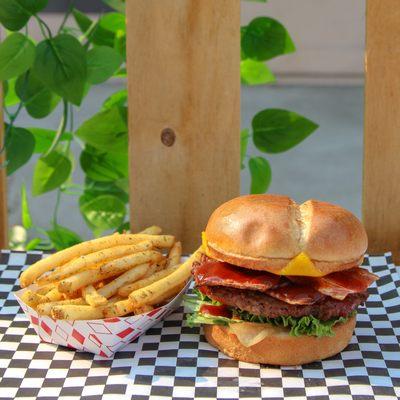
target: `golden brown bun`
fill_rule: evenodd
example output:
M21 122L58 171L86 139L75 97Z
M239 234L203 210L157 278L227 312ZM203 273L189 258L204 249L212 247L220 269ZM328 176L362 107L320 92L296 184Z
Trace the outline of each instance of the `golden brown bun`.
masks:
M212 345L227 355L233 358L244 362L275 365L300 365L324 359L332 356L342 351L350 342L356 323L356 317L354 316L344 323L336 325L333 329L335 335L331 337L326 336L319 338L312 336L290 336L288 331L283 332L283 329L277 328L276 333L268 336L256 344L250 347L245 347L240 343L235 335L229 332L229 328L218 325L204 325L204 331L207 341Z
M267 195L250 195L238 197L223 204L214 211L209 220L205 231L206 233L209 255L214 258L240 266L277 273L292 259L301 252L306 253L323 275L360 265L367 247L367 238L365 230L360 221L351 213L341 207L329 203L313 200L309 200L300 206L287 196Z

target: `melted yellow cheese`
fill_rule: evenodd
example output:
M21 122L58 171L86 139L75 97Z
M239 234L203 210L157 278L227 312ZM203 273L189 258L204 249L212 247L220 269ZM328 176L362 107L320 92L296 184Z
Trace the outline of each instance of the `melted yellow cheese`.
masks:
M320 270L317 269L314 264L311 260L306 254L302 252L290 261L279 273L281 275L307 276L314 277L318 277L323 275Z
M229 332L235 334L237 338L242 345L246 347L250 347L260 342L269 336L280 334L286 335L287 334L284 329L267 324L253 323L249 323L233 323L229 324Z
M201 235L202 239L202 248L205 254L208 255L209 255L208 247L207 242L206 233L203 231Z

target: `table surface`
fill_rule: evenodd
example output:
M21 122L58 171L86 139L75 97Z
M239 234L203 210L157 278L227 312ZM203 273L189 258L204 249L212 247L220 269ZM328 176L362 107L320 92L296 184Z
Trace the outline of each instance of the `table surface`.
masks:
M329 359L299 367L280 367L262 366L234 361L220 353L206 342L200 328L189 328L184 321L186 311L181 307L109 360L89 353L80 353L67 348L41 342L11 293L19 289L17 279L21 270L42 257L42 252L19 252L1 251L0 256L0 399L23 398L113 399L119 398L150 399L176 399L209 398L227 399L246 398L285 399L289 398L321 400L326 399L396 399L400 397L400 306L399 295L400 278L389 253L381 256L366 257L364 265L381 278L370 289L370 296L365 307L361 307L357 316L357 326L350 344L343 352Z

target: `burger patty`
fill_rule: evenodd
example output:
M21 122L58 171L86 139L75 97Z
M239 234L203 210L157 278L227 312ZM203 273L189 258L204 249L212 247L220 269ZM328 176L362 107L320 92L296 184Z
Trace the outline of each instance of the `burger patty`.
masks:
M207 286L207 293L211 298L228 306L238 308L256 315L272 318L283 316L301 317L311 315L321 320L327 320L338 317L345 317L359 306L365 302L368 297L368 292L348 294L344 300L339 300L326 296L318 302L310 305L292 305L279 300L260 292L249 290L245 290L220 286Z

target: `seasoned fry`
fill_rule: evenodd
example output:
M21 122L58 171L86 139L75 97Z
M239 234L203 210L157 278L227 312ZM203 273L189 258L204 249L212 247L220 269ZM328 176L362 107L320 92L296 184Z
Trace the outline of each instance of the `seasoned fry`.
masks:
M58 288L55 287L47 293L44 297L43 301L42 301L39 303L52 302L59 301L63 299L63 294L58 291Z
M56 253L48 257L43 259L32 265L23 272L20 277L20 281L21 287L26 287L35 281L41 275L68 262L77 257L95 252L112 247L123 245L132 245L147 240L151 240L154 246L162 248L168 248L172 246L175 240L173 236L167 235L158 236L142 234L115 234L81 243Z
M192 263L199 259L201 253L199 248L192 256L173 272L169 275L150 285L132 292L129 296L129 298L132 302L135 308L139 307L145 304L155 304L168 292L170 292L189 279L191 275Z
M144 305L142 306L137 308L133 310L134 314L137 315L138 315L150 312L151 311L155 308L154 307L150 305Z
M135 245L116 246L86 255L81 256L66 265L61 266L51 273L37 279L39 284L47 282L57 281L65 278L83 270L95 268L99 266L99 264L125 256L134 253L151 249L153 245L152 245L151 241L144 241Z
M108 299L108 304L114 303L118 301L120 301L126 299L126 297L123 297L119 295L116 295L112 296L112 297Z
M82 289L82 295L88 305L92 306L101 306L107 304L107 298L101 295L93 286L94 285L89 285Z
M160 235L162 231L162 229L160 227L153 225L139 232L139 234L145 234L156 235Z
M155 262L163 257L160 253L153 251L147 251L145 252L137 253L114 260L102 266L97 270L88 270L82 271L61 281L58 286L58 290L63 293L71 293L83 287L122 273L136 265L148 262Z
M172 247L168 255L167 263L167 267L173 266L179 264L180 264L180 262L182 254L182 246L181 242L176 242Z
M169 275L179 267L177 265L173 266L155 273L148 277L146 277L138 281L124 286L119 289L118 292L121 296L127 296L134 291L150 285L155 282Z
M133 312L135 308L132 303L129 299L125 299L127 300L122 300L109 305L104 307L103 314L105 318L108 318L122 316L129 314Z
M53 282L52 283L41 286L33 290L38 294L43 295L45 295L57 286L57 284Z
M119 288L127 284L135 281L143 277L146 273L149 267L149 263L145 263L137 266L127 271L103 287L98 290L99 295L106 299L112 296L117 293ZM88 303L92 305L94 304Z
M132 254L112 261L105 264L100 267L100 273L107 274L113 271L115 275L122 273L136 265L143 264L149 262L154 263L159 261L164 258L161 253L151 250Z
M37 308L36 307L40 302L44 302L45 297L36 293L31 290L26 290L21 296L22 301L29 306L33 308Z
M65 305L85 305L86 303L84 299L82 298L78 298L76 299L71 299L59 301L43 303L38 305L36 311L41 315L51 315L51 311L54 306Z
M69 304L67 305L57 305L52 307L51 314L52 318L56 319L75 320L82 320L103 319L103 307L93 307L89 305L73 305Z

